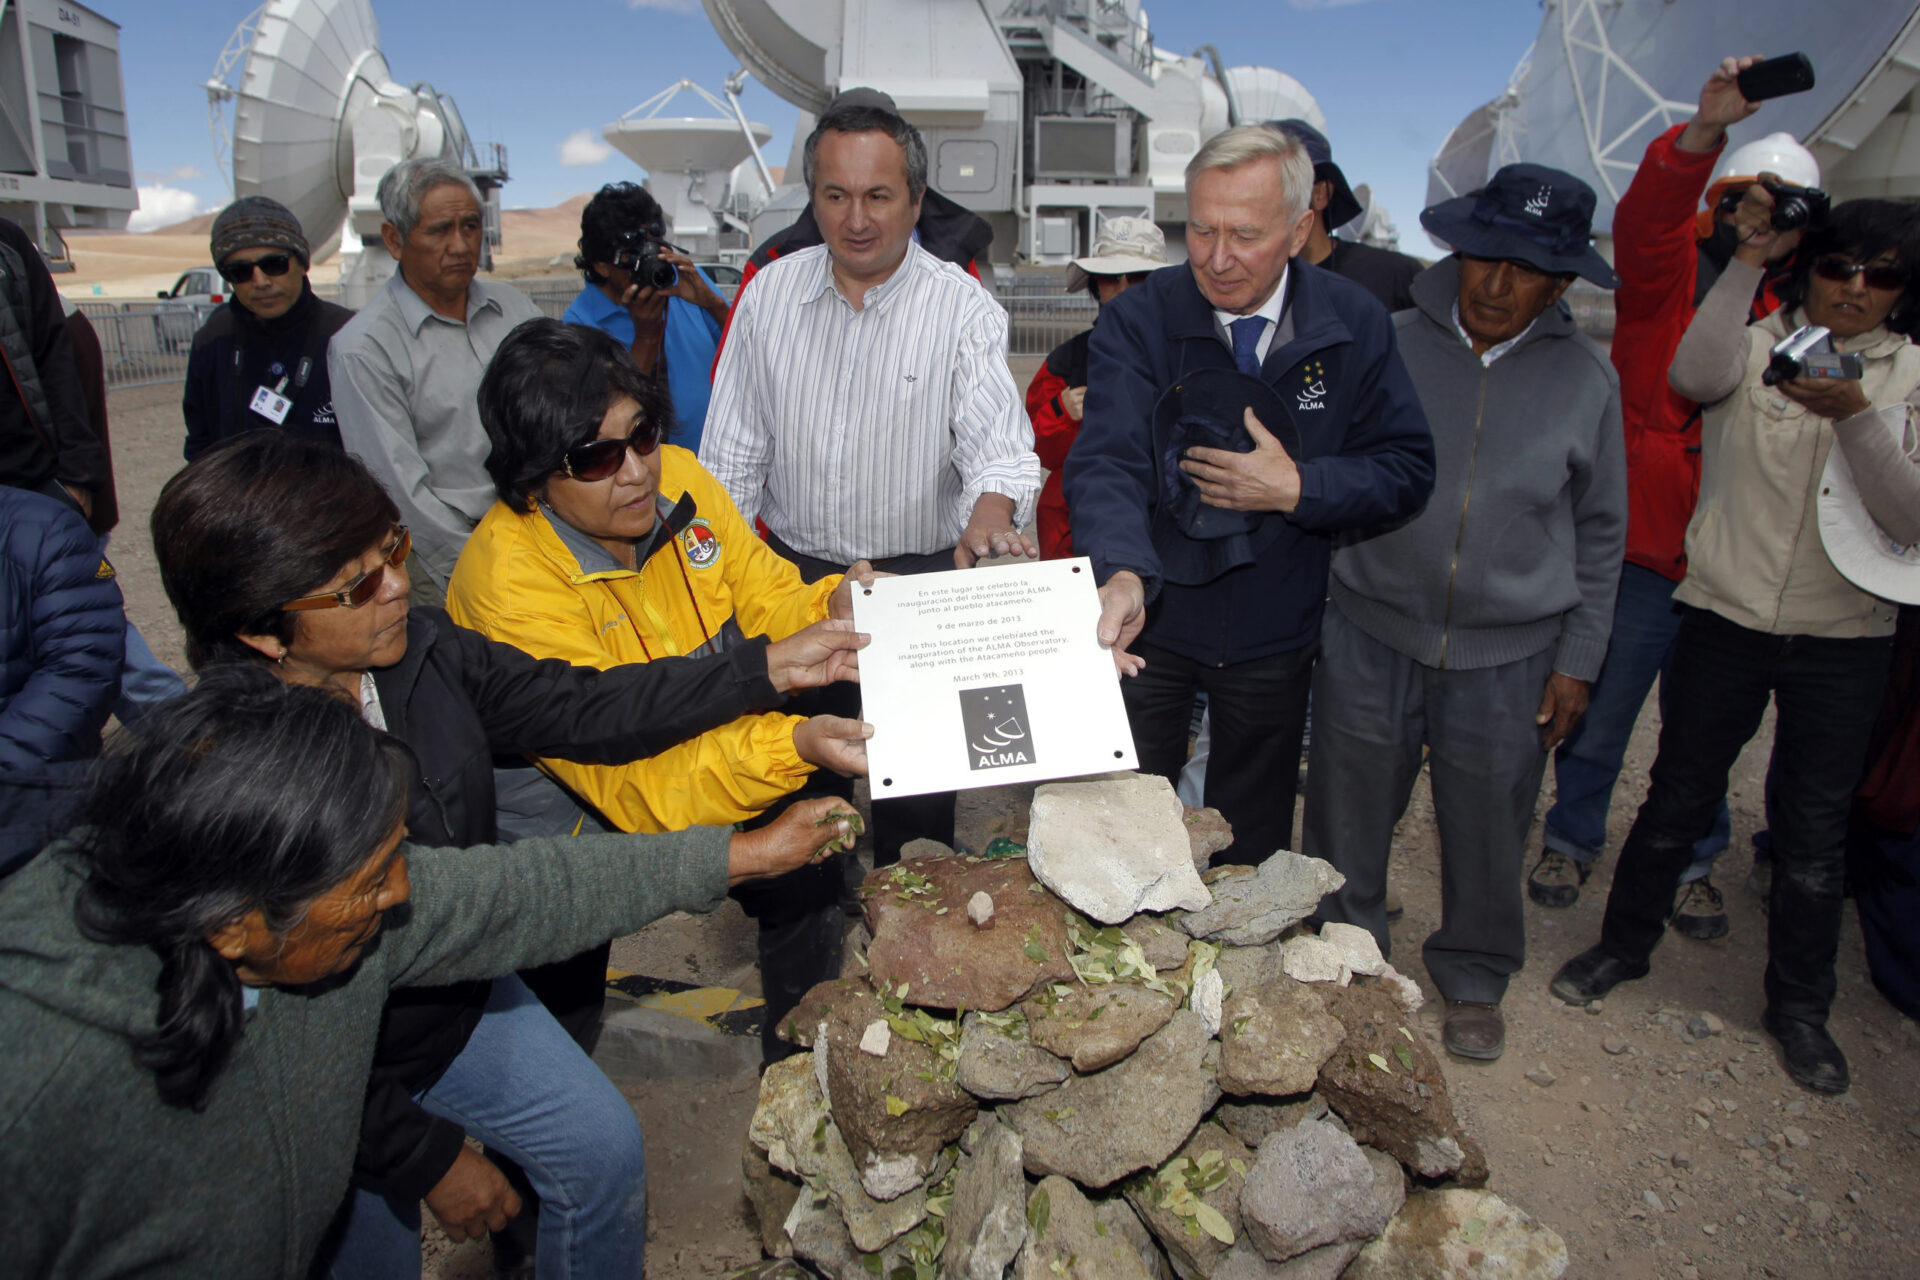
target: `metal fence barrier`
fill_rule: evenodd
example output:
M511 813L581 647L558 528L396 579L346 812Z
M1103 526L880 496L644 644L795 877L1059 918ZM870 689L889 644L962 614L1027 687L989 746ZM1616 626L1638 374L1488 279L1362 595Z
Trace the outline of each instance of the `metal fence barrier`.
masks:
M194 334L217 307L203 304L178 304L83 302L78 305L98 335L103 353L108 388L116 389L183 381Z

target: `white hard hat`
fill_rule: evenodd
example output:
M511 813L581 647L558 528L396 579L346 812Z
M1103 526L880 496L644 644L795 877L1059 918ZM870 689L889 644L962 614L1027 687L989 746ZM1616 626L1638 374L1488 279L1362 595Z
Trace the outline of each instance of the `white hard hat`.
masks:
M1813 154L1788 133L1776 132L1726 151L1714 169L1710 187L1734 178L1753 179L1764 172L1774 174L1787 183L1817 188L1821 180L1819 165Z

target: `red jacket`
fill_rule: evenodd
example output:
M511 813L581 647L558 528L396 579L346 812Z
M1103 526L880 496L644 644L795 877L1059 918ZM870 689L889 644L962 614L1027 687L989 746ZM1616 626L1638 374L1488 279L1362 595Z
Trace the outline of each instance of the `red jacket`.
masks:
M1048 474L1036 506L1037 531L1043 560L1073 557L1068 510L1062 487L1062 474L1066 458L1079 430L1081 422L1067 414L1059 398L1063 390L1086 386L1090 329L1078 333L1058 346L1038 369L1026 393L1026 408L1034 428L1035 450Z
M1678 582L1685 572L1684 538L1699 492L1701 426L1696 403L1680 396L1668 385L1668 373L1678 345L1694 315L1699 252L1695 234L1695 213L1721 149L1699 154L1677 148L1678 124L1652 141L1626 193L1619 199L1613 219L1614 262L1621 284L1615 295L1616 323L1610 354L1620 378L1629 492L1629 516L1625 559ZM1755 301L1753 319L1769 314L1778 304L1770 282Z

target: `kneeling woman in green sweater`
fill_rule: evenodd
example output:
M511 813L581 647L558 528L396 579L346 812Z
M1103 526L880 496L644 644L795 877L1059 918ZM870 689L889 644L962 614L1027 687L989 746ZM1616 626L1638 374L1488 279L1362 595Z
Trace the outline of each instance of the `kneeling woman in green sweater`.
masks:
M747 835L707 827L663 835L589 835L528 855L527 845L426 851L402 844L413 762L405 745L364 722L353 703L329 690L286 683L258 666L210 668L192 693L154 710L108 748L74 833L0 885L0 1185L9 1189L9 1272L46 1277L109 1275L266 1277L304 1275L347 1188L381 1013L392 988L492 977L565 956L675 910L712 910L733 882L787 872L823 856L850 833L826 799L794 805L777 823Z

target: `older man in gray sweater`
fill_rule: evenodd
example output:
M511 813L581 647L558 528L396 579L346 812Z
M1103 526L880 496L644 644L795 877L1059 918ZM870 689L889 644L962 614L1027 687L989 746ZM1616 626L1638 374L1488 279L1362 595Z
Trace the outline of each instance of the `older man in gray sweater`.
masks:
M1324 918L1365 926L1390 950L1384 897L1389 845L1427 748L1442 858L1442 923L1423 948L1429 974L1447 1003L1442 1042L1456 1056L1493 1060L1505 1047L1501 1001L1509 979L1524 963L1522 855L1549 751L1577 722L1604 657L1625 536L1624 448L1617 376L1603 351L1579 332L1559 300L1576 275L1614 288L1614 273L1590 245L1592 189L1564 172L1522 163L1504 167L1481 194L1442 203L1422 213L1423 226L1458 252L1414 280L1415 308L1395 314L1400 347L1433 430L1437 481L1427 509L1407 522L1353 539L1334 555L1317 677L1303 848L1340 868L1347 882L1323 907Z

